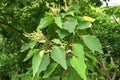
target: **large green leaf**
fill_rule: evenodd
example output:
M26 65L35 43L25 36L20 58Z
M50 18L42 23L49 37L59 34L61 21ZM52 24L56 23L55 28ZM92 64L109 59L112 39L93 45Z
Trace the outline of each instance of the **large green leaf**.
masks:
M73 49L72 47L73 53L75 56L72 57L70 61L71 65L81 77L82 78L85 80L87 80L86 73L86 65L84 60L85 60L83 48L81 44L76 44L78 43L74 44L73 45Z
M64 22L63 24L63 28L69 32L70 33L75 33L75 30L76 26L78 23L76 19L71 19L69 20Z
M102 47L100 42L98 38L94 36L86 35L84 35L83 38L83 40L87 47L94 52L94 51L98 51L99 53L103 53Z
M58 26L58 27L62 28L62 21L60 16L56 16L58 17L54 17L55 21L55 22Z
M51 58L58 63L65 69L67 69L66 57L66 53L65 50L59 47L57 47L53 49L51 54Z
M43 77L44 78L50 77L48 76L51 75L51 74L55 69L57 67L58 63L51 63L48 67Z
M42 71L46 70L48 65L50 64L50 61L49 54L48 54L44 55L44 56L40 65L39 69L39 73Z
M37 28L37 30L42 29L43 29L52 23L54 19L51 15L50 17L46 17L41 19L39 24Z
M77 57L82 57L80 56L84 57L84 53L83 46L81 44L75 43L74 45L73 43L72 50L73 54Z
M87 80L86 73L85 74L86 70L86 65L83 59L83 56L82 58L73 56L70 61L70 62L72 66L81 77L82 78L85 80Z
M41 64L44 54L44 50L40 51L39 53L37 53L33 56L32 63L33 74L33 78L37 72L38 72L40 64Z
M84 29L92 27L91 26L91 22L87 21L83 21L79 22L79 23L77 27L77 29Z
M23 52L31 48L32 49L33 49L37 42L38 41L32 40L28 43L24 43L21 48L21 52Z
M25 61L31 58L34 54L39 53L40 49L33 49L32 51L31 49L25 58L24 61Z

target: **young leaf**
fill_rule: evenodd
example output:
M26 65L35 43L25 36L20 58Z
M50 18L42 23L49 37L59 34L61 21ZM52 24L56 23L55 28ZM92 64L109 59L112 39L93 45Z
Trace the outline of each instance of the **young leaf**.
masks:
M69 20L63 23L63 29L67 30L69 33L76 33L74 32L77 24L78 24L77 21L78 20L72 19L70 20Z
M33 56L32 63L33 74L33 78L37 72L38 72L39 68L40 65L44 55L44 50L40 51L39 53L37 53Z
M55 23L59 26L57 27L62 28L62 21L60 16L56 16L58 17L54 17L55 21Z
M45 28L52 23L54 19L52 18L54 17L49 16L51 17L46 17L41 19L39 24L37 28L37 30L44 29Z
M92 22L96 21L95 20L95 19L88 16L83 16L84 20Z
M103 53L102 47L100 42L98 38L94 36L86 35L84 35L83 38L83 40L87 47L94 52L94 51L98 51L99 53Z
M40 65L39 69L39 73L42 71L46 70L48 65L50 64L50 61L49 54L48 54L44 55L44 56Z
M74 12L72 11L68 12L65 14L68 15L74 16Z
M73 49L73 54L76 55L72 57L70 61L71 65L81 77L82 78L85 80L87 80L86 73L85 74L86 70L86 65L84 60L85 60L83 48L81 44L73 44L72 51Z
M83 59L85 58L81 57L77 57L73 56L70 61L71 65L81 77L82 78L84 79L82 80L87 80L86 73L85 74L86 70L86 65Z
M57 67L58 63L51 63L48 67L43 77L44 78L50 77L48 76L51 75L51 74L55 69Z
M26 61L31 58L34 54L39 53L40 50L38 49L33 49L32 51L31 49L23 61Z
M58 39L54 39L51 41L57 44L62 44L62 42Z
M66 53L65 50L59 47L57 47L53 49L51 54L51 58L58 63L65 69L67 69L66 57Z
M32 50L33 48L37 42L38 41L32 40L28 43L24 43L21 48L21 52L23 52L31 48Z

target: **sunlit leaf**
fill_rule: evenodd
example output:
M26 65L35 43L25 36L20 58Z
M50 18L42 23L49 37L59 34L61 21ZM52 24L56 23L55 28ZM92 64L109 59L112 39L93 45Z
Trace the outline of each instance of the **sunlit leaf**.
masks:
M84 20L92 22L96 21L95 20L94 18L87 16L83 16Z
M85 60L84 52L83 48L81 44L75 43L74 45L73 43L72 51L73 49L73 54L76 55L72 57L70 61L71 65L76 71L80 76L82 78L85 80L87 80L86 73L86 65L84 60Z
M33 74L33 78L37 72L38 72L39 68L40 65L44 55L44 50L40 51L39 53L37 53L33 56L32 63Z
M58 63L65 69L67 69L66 57L66 53L65 50L59 47L57 47L53 49L51 53L51 58Z
M94 36L86 35L84 35L83 38L83 40L87 47L94 52L94 51L98 51L99 53L103 53L102 47L100 42L98 38Z
M74 16L74 12L73 11L67 12L66 16L67 15L71 15Z
M36 45L37 41L33 40L32 40L28 43L24 43L21 48L21 52L23 52L29 49L34 49L32 48Z
M85 74L86 70L86 65L83 59L83 56L82 58L73 56L71 60L72 61L70 61L72 66L81 77L82 78L85 80L87 80L86 73Z
M40 49L32 49L34 50L30 50L24 60L25 61L26 61L31 58L34 54L39 53Z
M60 16L56 16L58 17L54 17L55 21L55 22L58 26L58 27L62 28L62 21Z
M71 19L69 20L64 22L63 25L63 29L67 30L69 33L75 33L75 30L77 23L78 25L77 20L73 19Z
M72 53L77 57L83 57L84 59L84 53L83 46L81 44L75 43L74 43L72 47Z

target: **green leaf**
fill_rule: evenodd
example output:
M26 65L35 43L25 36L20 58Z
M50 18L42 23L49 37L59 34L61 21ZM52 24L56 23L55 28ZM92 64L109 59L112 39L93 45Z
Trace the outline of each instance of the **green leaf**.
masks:
M32 40L28 43L24 43L21 48L21 52L23 52L31 48L32 49L33 49L37 42L38 41Z
M58 17L54 17L55 21L55 23L59 26L57 27L62 28L62 21L60 16L56 16Z
M70 11L66 13L62 13L60 14L62 18L65 18L65 16L73 16L74 18L74 12L72 11Z
M44 56L40 65L39 69L39 73L42 71L46 70L48 65L50 64L50 61L49 54L48 54L44 55Z
M48 76L51 75L51 74L55 69L57 67L58 63L51 63L48 67L43 77L44 78L50 77Z
M58 39L54 39L51 41L57 44L62 44L62 42Z
M39 53L37 53L33 56L32 63L33 74L33 78L37 72L38 72L40 64L41 64L44 54L44 50L40 51Z
M89 53L86 52L85 55L89 58L95 62L97 62L97 60L95 56L93 54Z
M73 3L71 6L73 7L70 7L74 10L79 11L80 6L77 4Z
M86 21L83 21L79 22L79 23L77 27L77 29L83 29L90 28L92 24L90 23L92 22Z
M74 43L72 47L72 51L75 56L78 57L82 57L80 56L84 57L84 53L83 46L81 44L75 43Z
M65 76L61 79L64 80L68 80L68 78L69 77Z
M41 19L39 24L37 28L37 30L44 29L45 28L52 23L54 19L53 18L51 15L50 17L46 17Z
M74 55L76 55L72 57L70 61L71 65L81 77L82 78L85 80L87 80L86 73L85 74L86 70L86 65L84 60L85 60L83 48L81 44L76 44L78 43L74 44L73 45L72 50Z
M76 33L74 32L77 24L78 24L77 21L78 20L72 19L69 20L64 22L63 25L63 29L67 30L70 34L71 33Z
M102 47L100 42L98 38L94 36L86 35L84 35L83 38L83 40L86 45L89 49L93 51L94 54L94 51L98 51L99 53L103 53Z
M73 69L71 70L69 70L69 74L68 78L70 78L66 80L79 80L77 79L82 80L80 76L81 75L77 75L79 74Z
M86 65L83 59L83 56L82 58L73 56L70 61L70 62L72 66L81 77L82 78L85 80L87 80L86 73L85 74L86 69Z
M26 61L31 58L34 54L39 53L40 49L33 49L32 51L31 49L23 61Z
M58 63L65 69L67 69L66 57L66 53L65 50L59 47L57 47L53 49L51 54L51 58Z
M59 39L62 39L69 34L69 32L65 30L58 29L56 32L57 32L59 37L61 38Z
M87 21L94 22L96 20L94 18L87 16L83 16L84 20Z
M74 16L74 12L72 11L68 12L67 11L66 15L70 15Z

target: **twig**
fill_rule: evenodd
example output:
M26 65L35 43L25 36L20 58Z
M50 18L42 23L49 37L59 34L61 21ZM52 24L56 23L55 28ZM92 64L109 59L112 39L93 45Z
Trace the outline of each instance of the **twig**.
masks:
M117 75L116 70L113 75L111 80L115 80L116 78L116 73Z
M105 65L104 61L102 57L102 55L100 55L100 60L102 64L101 66L102 66L105 72L108 79L111 80L111 78L108 72L108 70L106 66Z
M113 14L112 15L112 16L114 20L118 25L119 26L120 26L119 22L118 22Z

